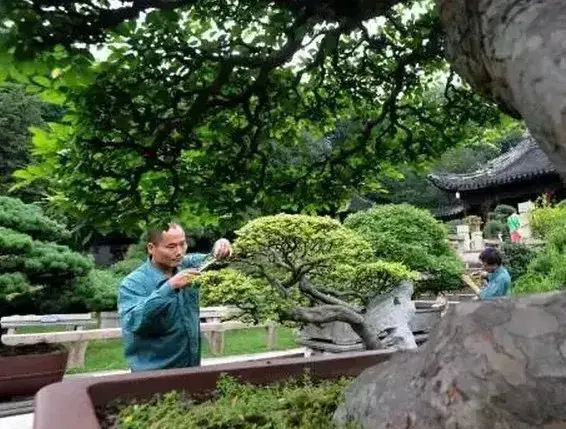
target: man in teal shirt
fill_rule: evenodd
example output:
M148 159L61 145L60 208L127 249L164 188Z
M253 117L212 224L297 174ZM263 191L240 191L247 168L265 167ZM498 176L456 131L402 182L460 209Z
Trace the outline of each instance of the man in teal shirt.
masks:
M511 278L508 271L502 264L502 257L500 253L496 248L488 247L480 254L479 258L483 265L483 267L487 274L484 285L479 294L480 299L485 300L506 296L508 292L511 284Z
M184 230L178 224L170 224L167 231L149 230L147 248L149 256L148 260L124 279L120 285L118 297L118 309L122 330L122 337L127 361L132 371L140 371L199 366L201 353L199 311L199 291L193 282L199 274L198 268L207 255L198 253L186 255L187 244ZM224 239L219 239L213 247L213 256L217 259L228 258L232 252L230 243Z

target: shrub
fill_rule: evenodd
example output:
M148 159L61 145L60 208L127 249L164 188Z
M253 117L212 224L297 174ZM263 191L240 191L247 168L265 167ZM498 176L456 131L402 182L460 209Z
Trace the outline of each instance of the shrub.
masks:
M9 197L0 197L0 311L4 314L10 312L25 313L62 312L78 310L85 311L84 305L77 299L75 286L93 269L93 260L74 251L64 245L57 244L54 240L66 240L70 236L64 227L44 216L39 208Z
M61 225L45 216L40 208L32 204L25 204L19 199L4 196L0 196L0 226L25 234L36 240L50 241L64 243L70 239L70 232Z
M484 238L491 239L498 239L500 234L504 240L505 239L509 238L509 231L507 227L507 218L515 212L515 210L512 206L501 204L496 206L494 210L488 214L488 220L484 227L483 234Z
M234 305L243 311L242 320L257 323L269 320L278 320L283 308L286 308L286 301L278 294L273 292L272 288L262 280L252 278L235 269L228 268L222 270L205 272L199 277L201 306L211 306Z
M492 217L500 219L505 220L514 213L516 212L515 208L509 205L502 204L498 205L497 205L493 211L493 213Z
M225 376L219 380L216 397L199 404L179 392L171 392L154 399L153 403L137 404L123 408L119 413L119 422L117 426L124 429L163 429L184 428L217 429L272 428L287 429L293 428L310 429L333 428L332 418L349 380L345 378L336 380L312 382L307 379L303 381L289 381L263 387L241 384L231 377Z
M345 226L355 231L365 238L371 245L375 257L383 260L402 263L412 270L427 274L426 280L422 280L418 284L420 290L430 290L434 291L455 289L461 286L462 263L449 244L447 231L443 225L439 222L427 211L405 204L376 206L364 212L360 212L350 215L345 222Z
M114 264L108 268L109 271L122 278L126 276L137 268L145 262L145 259L140 259L133 257L131 258L127 258Z
M513 282L517 282L527 271L529 265L536 256L537 252L527 245L520 243L506 242L501 245L501 250L503 254L503 263L508 269Z
M404 281L415 281L418 277L417 273L408 269L405 265L397 262L377 261L371 263L360 265L354 271L347 285L349 290L355 291L358 294L370 297L375 294L375 291L382 293L389 291Z
M98 312L103 311L115 311L117 304L117 297L119 285L122 277L113 272L108 270L95 269L90 271L86 277L76 282L76 288L77 294L89 310Z
M530 214L530 226L534 235L544 239L553 229L566 227L566 208L562 206L550 207L552 206L544 206L542 207L538 207L532 210Z
M516 282L512 290L513 295L522 295L535 294L549 292L562 288L562 286L554 281L551 276L535 273L527 273Z
M325 284L331 279L334 284L347 280L341 276L344 266L355 266L372 260L371 247L363 238L353 231L343 227L338 221L324 217L280 214L275 216L268 216L255 219L236 232L237 238L234 244L235 252L242 263L241 268L254 277L270 279L279 283L285 288L296 286L301 277L308 276L313 282Z
M509 236L506 224L498 220L493 219L486 222L483 231L483 237L487 239L498 239L500 234L503 237Z
M556 228L550 230L547 234L547 239L544 249L538 252L528 265L526 272L518 281L514 288L514 293L518 294L539 293L563 288L566 284L566 231L561 228Z

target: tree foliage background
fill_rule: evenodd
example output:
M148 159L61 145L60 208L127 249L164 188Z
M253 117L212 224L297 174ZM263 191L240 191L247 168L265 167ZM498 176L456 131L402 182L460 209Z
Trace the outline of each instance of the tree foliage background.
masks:
M403 164L421 168L454 144L478 134L480 127L499 127L503 117L497 109L474 95L450 70L444 59L443 34L430 1L412 2L386 11L372 10L368 16L341 14L327 7L315 8L304 3L215 0L126 3L117 8L105 2L82 1L63 4L40 0L3 2L2 60L8 65L0 77L21 83L47 100L67 107L66 118L34 136L34 165L17 173L21 186L46 181L50 205L66 215L86 238L93 232L138 234L145 221L171 213L178 215L195 235L231 231L255 216L281 212L334 214L356 193L383 192L387 178L399 179ZM110 54L96 61L87 48L100 45Z
M29 150L31 146L31 134L29 130L30 126L38 126L43 122L41 100L37 97L26 94L24 88L13 85L8 85L0 88L0 192L6 192L12 182L12 173L16 170L25 166L29 161Z

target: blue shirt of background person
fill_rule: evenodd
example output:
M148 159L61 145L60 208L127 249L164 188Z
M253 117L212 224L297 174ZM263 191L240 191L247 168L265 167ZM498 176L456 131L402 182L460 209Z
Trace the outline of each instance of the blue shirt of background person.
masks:
M187 244L184 230L178 224L170 224L167 231L152 229L148 232L147 250L150 257L145 263L124 278L120 286L118 296L118 309L122 330L122 338L126 359L132 371L139 371L200 366L200 353L199 292L198 283L194 281L199 274L197 269L207 255L201 254L186 254ZM228 258L232 252L230 243L224 239L220 239L213 246L213 255L218 259Z
M496 248L488 247L480 254L479 258L483 265L483 268L487 273L484 286L481 290L479 295L481 300L496 298L506 296L511 286L511 278L509 272L502 264L502 258L501 254Z

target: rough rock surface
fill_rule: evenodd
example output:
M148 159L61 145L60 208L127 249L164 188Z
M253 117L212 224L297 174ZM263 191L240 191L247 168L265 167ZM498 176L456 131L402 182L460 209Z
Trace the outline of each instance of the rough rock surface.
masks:
M436 0L438 11L446 34L447 46L446 56L454 68L474 89L495 101L510 114L524 119L533 136L554 164L564 180L566 179L566 8L563 0Z
M566 294L557 292L513 300L505 299L488 302L464 303L451 307L427 343L420 350L400 353L389 362L368 369L357 378L348 389L343 403L336 412L335 420L339 425L349 421L358 421L364 428L433 429L488 429L566 429Z
M384 347L394 347L400 349L414 349L417 347L414 336L410 328L409 324L415 313L415 307L411 299L414 289L412 283L406 281L388 293L376 297L368 304L368 308L365 319L368 323L377 332L387 331L387 335L382 341Z

